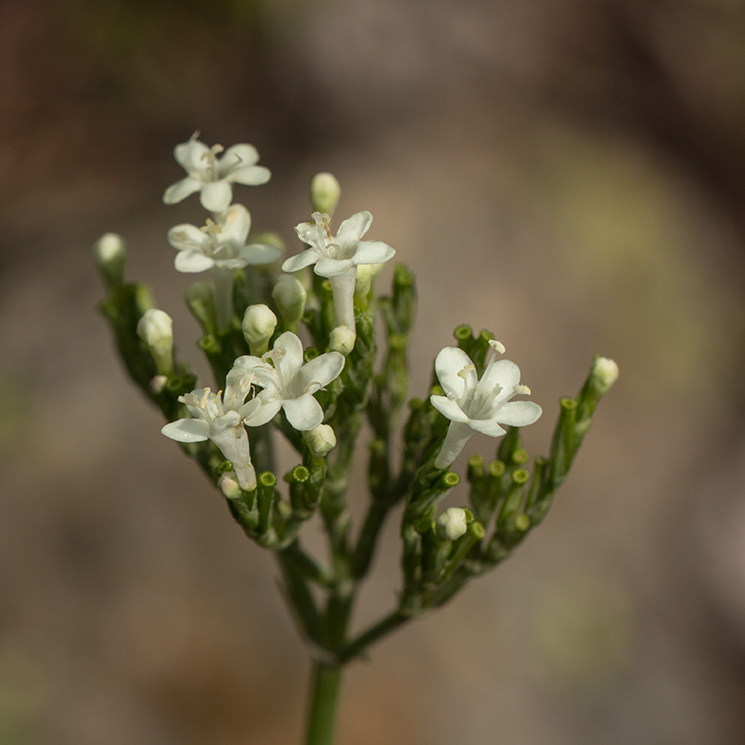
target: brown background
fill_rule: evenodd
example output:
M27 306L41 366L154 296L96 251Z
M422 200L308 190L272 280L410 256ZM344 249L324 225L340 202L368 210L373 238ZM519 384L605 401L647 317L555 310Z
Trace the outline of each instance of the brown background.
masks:
M181 176L171 148L199 128L206 143L253 142L274 174L267 186L236 191L258 226L279 230L295 252L292 227L308 215L305 188L314 171L332 170L344 186L339 216L368 208L376 218L369 237L391 243L419 278L420 307L412 356L413 394L424 395L431 361L459 322L489 328L503 341L547 415L526 433L529 448L545 452L558 396L575 393L595 352L616 358L622 372L548 520L505 566L471 587L448 608L387 640L346 675L339 745L477 745L494 742L515 745L735 745L742 742L745 681L745 519L742 369L745 202L745 7L736 0L526 0L438 2L390 0L335 2L5 0L0 6L0 583L0 743L12 745L285 745L300 742L308 661L279 597L272 559L246 540L196 469L158 432L162 422L125 380L95 305L102 295L89 247L103 231L122 232L130 244L129 277L152 283L159 305L174 316L181 352L195 361L196 328L180 301L189 278L175 273L165 231L178 222L203 219L195 197L168 209L160 201L163 189ZM398 581L396 527L391 525L357 621L362 625L393 605ZM490 453L493 442L476 436L466 451Z

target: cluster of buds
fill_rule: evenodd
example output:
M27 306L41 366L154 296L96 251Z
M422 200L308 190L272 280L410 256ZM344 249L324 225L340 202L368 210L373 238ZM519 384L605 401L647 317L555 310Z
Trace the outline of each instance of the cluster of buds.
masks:
M363 239L372 225L372 214L359 210L333 230L330 224L340 196L340 186L331 174L318 174L311 182L311 217L294 228L305 250L286 258L284 244L274 233L252 234L249 209L232 201L234 184L261 185L271 178L251 144L207 147L195 137L175 148L175 158L188 175L165 190L164 202L171 205L197 193L207 214L201 227L183 223L168 230L167 240L176 251L175 269L190 274L209 272L211 283L197 282L187 292L187 304L204 332L198 344L208 360L215 380L202 386L174 349L172 318L156 307L144 285L124 283L126 256L123 239L108 233L96 243L96 257L108 291L101 308L113 327L117 346L130 376L167 418L162 434L180 444L225 496L232 515L251 539L277 553L287 596L306 636L341 665L400 623L448 600L472 577L499 563L545 516L555 492L567 474L599 401L619 376L615 362L598 356L578 397L563 399L549 457L536 458L531 472L529 454L521 446L520 429L537 421L543 408L523 397L530 395L516 363L501 357L506 348L487 331L476 335L465 325L455 329L456 346L446 346L435 356L433 386L426 396L409 400L408 352L416 298L414 278L404 265L395 266L390 295L375 294L375 280L396 251L386 243ZM402 588L397 608L356 640L347 638L346 624L359 584L368 572L383 523L392 509L402 503ZM346 495L357 439L366 419L371 433L368 468L370 495L366 520L353 537ZM476 433L500 440L493 460L474 453L467 460L468 505L440 509L441 500L462 481L452 465ZM328 537L332 561L325 567L302 547L300 528L319 511ZM277 476L274 449L275 433L283 434L300 459L282 478ZM384 330L384 344L378 349L376 318ZM318 598L327 593L325 611Z

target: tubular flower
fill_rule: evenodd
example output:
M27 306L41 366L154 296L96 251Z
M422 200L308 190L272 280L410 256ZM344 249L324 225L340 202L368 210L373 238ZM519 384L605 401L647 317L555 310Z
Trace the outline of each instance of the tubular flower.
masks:
M234 370L241 369L252 376L252 383L263 388L254 400L260 403L261 407L252 419L257 426L271 420L282 407L290 424L299 431L312 430L323 422L324 412L313 394L330 383L342 372L345 362L344 356L337 352L327 352L304 364L302 341L293 332L285 332L278 337L273 348L261 358L247 355L236 359Z
M267 167L256 165L259 159L258 151L251 144L237 144L225 150L219 145L209 147L197 139L199 133L195 133L188 142L177 145L174 150L174 157L189 175L167 188L163 197L164 204L173 204L181 201L191 194L199 191L201 203L205 209L216 213L226 210L232 201L232 183L239 183L249 185L262 185L270 179L271 173Z
M434 395L430 397L431 404L451 421L445 440L434 464L436 468L446 468L454 461L475 431L495 437L503 435L506 431L501 425L522 427L534 423L542 415L542 409L538 404L528 401L510 401L515 395L531 393L528 387L520 384L520 371L516 363L503 359L496 360L496 353L487 365L483 375L479 381L473 362L464 351L458 348L446 347L440 351L435 362L435 368L438 379L446 395L442 396ZM495 352L503 352L504 348L499 342L489 341Z
M359 211L340 224L336 237L331 235L329 227L330 218L328 214L313 212L313 222L300 223L295 229L300 239L311 247L301 253L286 260L281 267L285 272L292 272L313 265L315 274L328 278L332 287L337 320L337 325L345 325L354 331L355 327L353 302L356 273L356 266L364 264L378 264L387 261L394 256L395 250L384 242L360 240L370 227L372 216L369 212Z
M248 436L244 426L258 426L261 422L255 422L262 406L255 398L244 403L252 384L251 376L235 368L229 373L224 394L214 393L208 388L197 389L180 397L179 401L185 404L193 418L178 420L165 425L161 431L166 436L179 442L189 443L210 440L218 447L224 456L232 465L241 488L250 491L256 488L256 473L251 460Z
M232 270L250 265L262 265L276 260L281 254L281 249L275 246L263 244L246 244L251 222L250 214L243 205L235 204L216 216L216 221L208 219L206 226L199 228L190 224L179 224L168 231L168 242L179 251L174 262L176 269L182 272L191 273L201 272L213 268Z

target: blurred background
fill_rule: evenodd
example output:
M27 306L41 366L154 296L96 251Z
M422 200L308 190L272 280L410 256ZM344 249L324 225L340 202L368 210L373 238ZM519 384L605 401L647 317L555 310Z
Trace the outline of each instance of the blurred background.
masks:
M122 232L129 242L129 279L151 283L158 304L173 316L182 355L195 361L197 329L180 300L190 279L173 271L167 228L203 219L196 197L165 208L161 192L182 176L171 149L198 129L206 143L253 142L274 174L268 186L236 189L258 228L276 229L296 252L293 226L308 217L307 182L319 170L332 170L342 182L341 218L365 208L376 217L368 237L392 244L418 277L420 304L412 360L412 394L424 395L433 358L460 322L490 329L504 343L546 415L525 433L529 450L545 453L560 395L575 395L596 352L617 359L622 372L547 520L497 573L484 577L438 614L404 628L347 671L339 727L339 745L596 745L736 745L745 741L745 400L742 383L745 261L745 6L737 0L442 0L213 0L4 0L0 5L0 364L0 737L1 745L287 745L301 741L309 663L276 586L277 572L270 557L246 540L195 466L159 433L161 421L125 378L96 305L103 295L90 248L103 231ZM397 527L392 523L356 619L360 627L392 608L398 583ZM493 453L493 441L475 437L466 452Z

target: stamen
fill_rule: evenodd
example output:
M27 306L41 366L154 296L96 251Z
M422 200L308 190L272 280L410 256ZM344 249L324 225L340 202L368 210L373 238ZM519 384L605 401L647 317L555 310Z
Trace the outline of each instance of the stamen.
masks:
M501 342L494 340L489 340L489 344L496 352L500 354L504 354L506 350L505 346Z
M203 227L200 228L200 231L206 234L208 233L214 235L220 234L222 231L221 227L215 223L211 218L207 218L206 223Z
M513 391L515 395L531 395L531 390L527 385L519 384L513 387Z
M468 364L463 367L463 369L456 374L463 379L467 378L469 373L476 370L475 365L471 364Z

